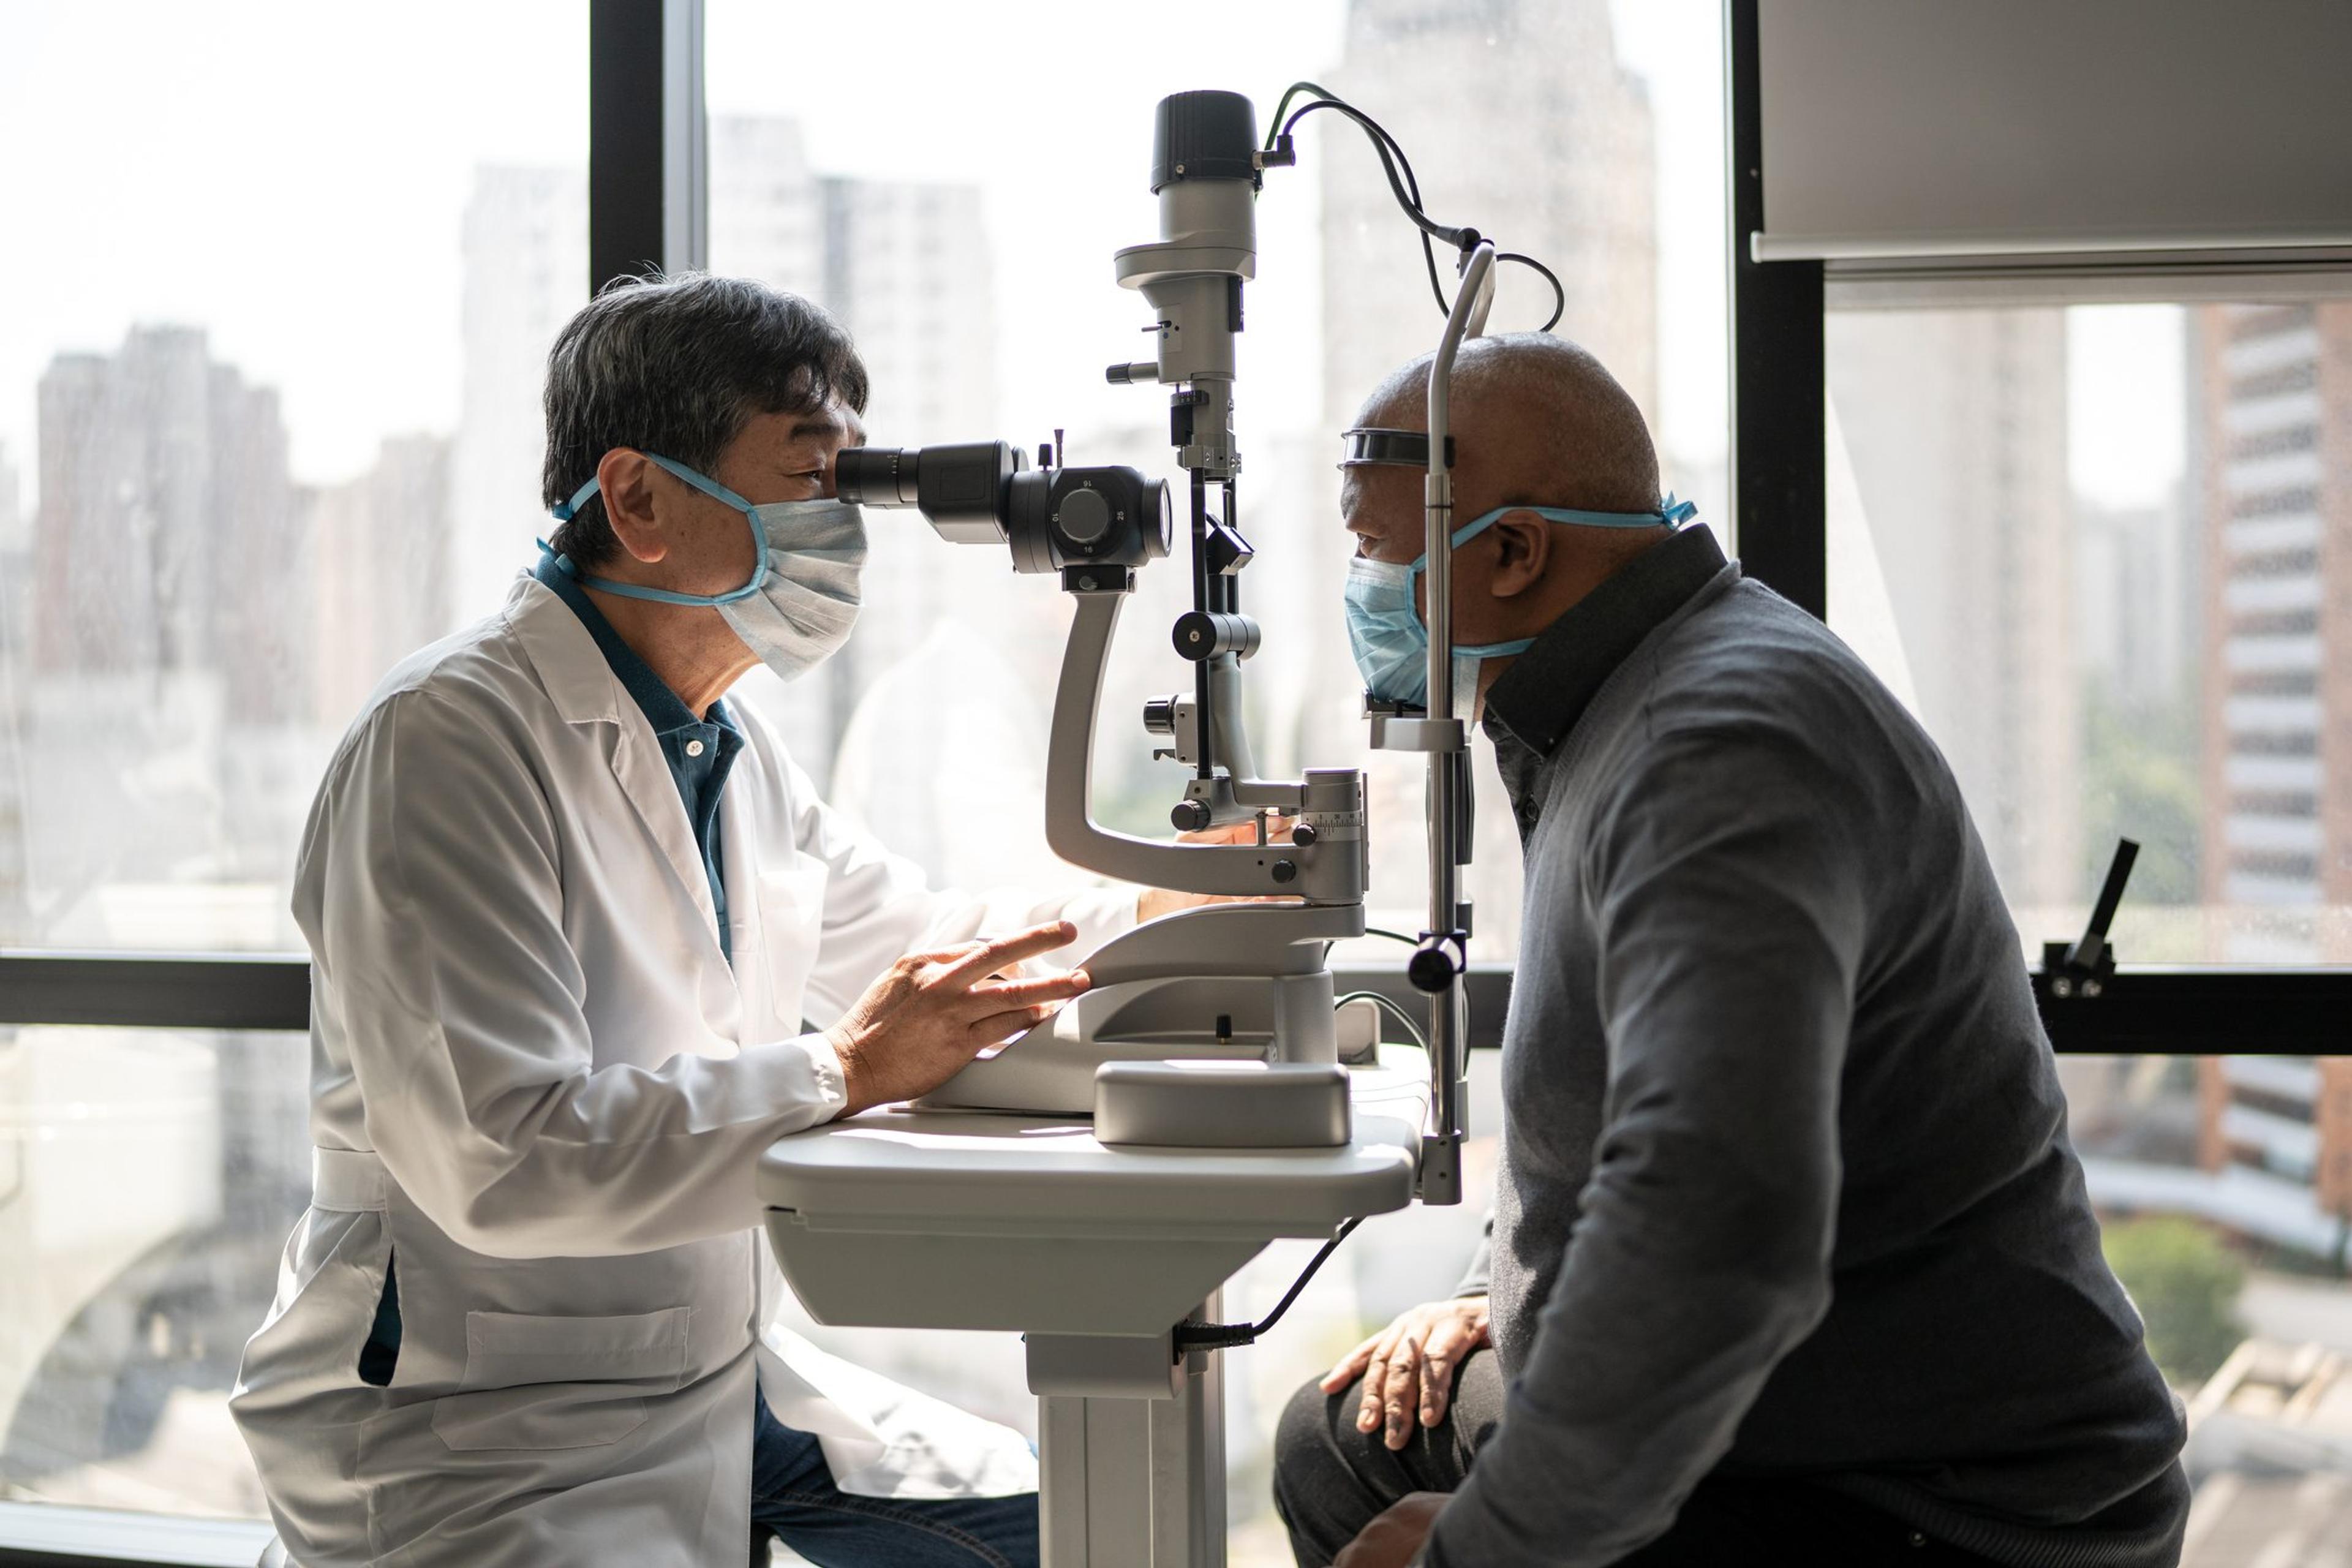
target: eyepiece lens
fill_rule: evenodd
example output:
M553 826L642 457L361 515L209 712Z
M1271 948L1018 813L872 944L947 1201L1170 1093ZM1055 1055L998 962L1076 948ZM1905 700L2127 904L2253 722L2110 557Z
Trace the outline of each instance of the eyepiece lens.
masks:
M843 501L884 507L909 506L916 503L920 453L901 448L863 447L844 449L835 456L835 482L836 497Z

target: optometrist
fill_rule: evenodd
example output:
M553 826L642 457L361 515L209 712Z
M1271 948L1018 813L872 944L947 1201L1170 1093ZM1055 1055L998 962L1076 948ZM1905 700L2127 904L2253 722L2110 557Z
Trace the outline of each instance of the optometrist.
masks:
M991 899L942 890L828 808L764 723L721 695L756 663L798 678L842 647L858 611L865 537L857 509L831 499L834 453L856 438L866 377L846 336L816 307L749 281L694 276L608 289L564 327L549 359L545 491L561 526L499 613L395 668L334 752L306 827L293 908L313 954L312 1201L287 1244L274 1308L248 1346L233 1404L289 1555L304 1568L398 1563L496 1568L740 1564L772 1531L815 1563L1001 1567L1036 1560L1035 1463L1019 1436L817 1352L770 1322L784 1288L759 1233L753 1163L773 1139L863 1108L922 1093L1085 988L1083 972L1047 966L1184 899L1126 889Z

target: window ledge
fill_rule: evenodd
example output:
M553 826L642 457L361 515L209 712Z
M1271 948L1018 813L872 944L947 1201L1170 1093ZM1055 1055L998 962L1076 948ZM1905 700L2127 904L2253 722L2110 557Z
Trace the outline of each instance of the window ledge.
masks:
M251 1568L274 1533L268 1522L110 1510L40 1503L0 1502L0 1564L86 1560L95 1563L172 1564L176 1568Z

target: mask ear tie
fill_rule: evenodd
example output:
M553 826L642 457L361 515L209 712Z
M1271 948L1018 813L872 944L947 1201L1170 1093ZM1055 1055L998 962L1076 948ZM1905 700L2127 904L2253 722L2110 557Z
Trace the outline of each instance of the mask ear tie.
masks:
M576 566L568 554L557 552L545 539L535 539L534 542L543 554L551 558L559 572L568 577L577 580L580 574Z

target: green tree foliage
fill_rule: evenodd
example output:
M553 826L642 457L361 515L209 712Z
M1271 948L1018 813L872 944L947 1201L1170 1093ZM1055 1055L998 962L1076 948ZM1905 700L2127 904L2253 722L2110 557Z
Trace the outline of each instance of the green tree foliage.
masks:
M2245 1281L2246 1268L2210 1228L2195 1221L2171 1216L2148 1216L2108 1226L2104 1236L2106 1260L2129 1292L2146 1321L2148 1349L2160 1369L2173 1384L2194 1384L2210 1375L2243 1339L2245 1331L2236 1314L2236 1304Z

